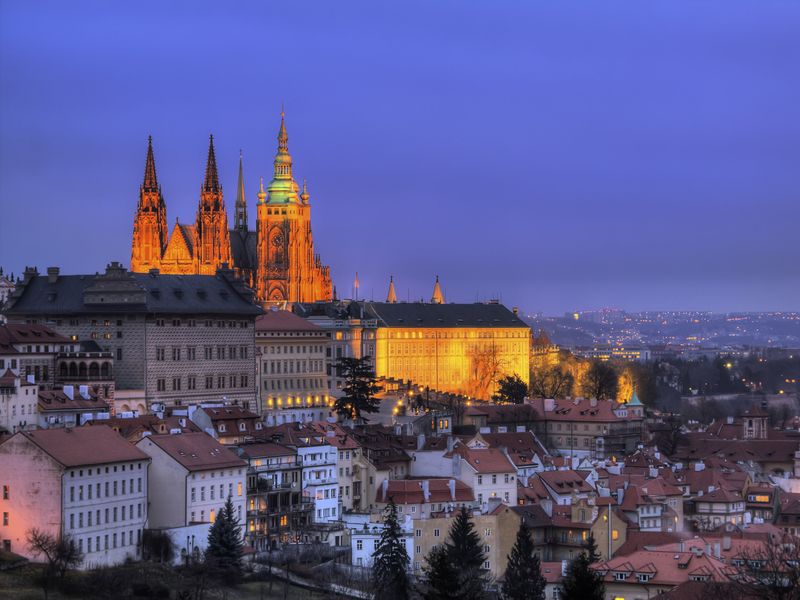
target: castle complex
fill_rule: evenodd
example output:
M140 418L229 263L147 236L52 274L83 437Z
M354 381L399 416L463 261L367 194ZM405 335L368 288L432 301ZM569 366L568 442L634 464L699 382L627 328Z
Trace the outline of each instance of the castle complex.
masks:
M157 179L151 138L148 143L144 180L139 193L139 199L133 228L131 271L141 273L156 269L165 274L215 274L217 269L227 264L255 291L256 299L263 304L323 301L332 300L332 288L329 267L321 264L319 255L315 255L310 220L310 197L304 183L302 192L292 176L292 159L288 149L288 137L282 112L273 177L265 192L262 180L258 196L256 230L249 231L241 160L240 156L234 227L229 229L222 188L218 177L213 137L210 139L206 169L195 222L191 224L176 223L170 236L167 229L166 204Z

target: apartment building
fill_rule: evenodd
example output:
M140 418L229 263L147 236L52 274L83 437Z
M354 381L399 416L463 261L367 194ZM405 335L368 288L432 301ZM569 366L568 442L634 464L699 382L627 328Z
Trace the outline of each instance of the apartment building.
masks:
M329 350L330 338L324 329L288 311L271 309L256 319L255 332L259 403L265 422L269 425L298 422L322 421L332 416L330 408L333 399L329 396L328 380Z
M49 268L47 276L40 276L35 269L26 270L24 279L9 298L8 318L11 323L45 325L71 341L95 341L101 351L113 356L116 390L141 390L148 405L155 403L170 406L211 401L236 403L246 408L256 409L255 317L263 311L252 302L252 292L228 270L219 269L216 276L194 275L160 275L156 270L149 273L130 273L118 263L110 263L104 273L93 275L61 275L57 268ZM81 361L75 359L78 370Z
M15 374L9 367L0 377L0 432L13 433L23 430L32 429L37 426L38 418L37 406L39 386Z
M235 515L243 525L245 521L246 493L246 462L206 433L192 432L167 435L150 435L141 439L135 446L151 458L149 477L151 495L150 528L180 528L199 523L211 525L228 498L232 499Z
M303 496L301 487L302 473L302 461L294 448L274 442L256 442L239 445L234 451L247 463L247 486L246 541L258 551L265 551L285 543L295 543L301 540L310 522L314 504L313 499Z
M106 426L67 428L18 432L0 444L0 458L2 483L0 538L5 549L35 560L26 542L27 532L34 527L58 537L68 536L84 554L83 567L116 564L138 556L142 532L148 520L148 471L149 457Z

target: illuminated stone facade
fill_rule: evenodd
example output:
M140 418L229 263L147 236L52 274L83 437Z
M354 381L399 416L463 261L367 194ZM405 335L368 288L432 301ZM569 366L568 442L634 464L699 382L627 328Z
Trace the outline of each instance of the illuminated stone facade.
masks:
M502 305L491 303L455 304L440 303L435 300L430 303L383 303L348 301L307 305L295 308L298 313L331 332L333 360L345 356L373 356L376 374L380 377L405 380L440 391L457 393L488 399L496 389L496 383L502 376L517 374L527 383L529 379L530 343L530 329L519 317ZM335 384L330 387L335 394Z
M210 140L206 170L195 222L191 224L175 223L171 236L167 230L166 204L157 179L151 140L148 145L144 180L140 190L132 241L131 271L141 273L156 269L165 274L213 274L226 263L255 290L257 300L263 304L327 301L333 298L329 267L322 265L319 255L315 254L310 219L310 197L304 183L302 192L292 176L292 160L288 150L288 137L282 113L278 141L278 150L274 163L274 175L265 192L262 184L258 197L256 231L248 230L241 157L233 228L229 229L222 188L218 176L213 140Z

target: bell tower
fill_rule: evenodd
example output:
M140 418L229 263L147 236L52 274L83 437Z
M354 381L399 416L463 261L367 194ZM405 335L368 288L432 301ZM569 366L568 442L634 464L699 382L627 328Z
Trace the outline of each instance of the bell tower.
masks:
M140 187L139 200L134 222L131 263L131 272L146 272L152 269L160 268L162 255L167 243L166 205L157 178L152 143L152 136L149 136L144 177L143 183Z
M200 198L196 220L195 259L197 263L197 274L214 275L218 267L225 263L232 267L230 238L224 201L222 187L219 182L213 140L211 135L204 181L201 187Z
M278 146L273 165L273 177L265 191L262 183L258 198L256 295L263 303L306 302L331 299L331 285L328 267L322 265L314 250L310 218L310 195L305 184L301 190L292 175L292 158L288 149L288 137L285 121L283 110L277 140Z

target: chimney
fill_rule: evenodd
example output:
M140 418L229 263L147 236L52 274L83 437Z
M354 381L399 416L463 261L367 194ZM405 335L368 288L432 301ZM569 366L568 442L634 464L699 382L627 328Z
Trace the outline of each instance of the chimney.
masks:
M717 559L721 559L721 544L717 541L714 545L714 555Z
M389 480L388 479L384 479L382 483L382 498L385 503L387 499L388 488L389 484Z
M79 388L79 395L86 399L89 399L89 390L88 385L80 385Z
M453 448L454 448L455 438L451 435L447 437L447 451L448 453L452 452Z
M732 425L734 421L734 417L732 416L727 416L726 421L728 425Z
M64 385L63 387L63 391L66 396L71 400L74 400L74 386L70 385Z
M335 431L333 430L329 430L327 431L326 432L326 437L331 438L335 437Z
M455 480L451 478L448 482L448 487L450 491L451 501L455 502L456 498L455 488L456 488Z
M519 311L518 307L513 307L512 310L513 313L516 317L519 313Z
M623 501L625 493L625 490L622 488L618 488L617 491L617 503L621 505Z
M567 569L568 561L566 560L562 560L561 563L561 573L562 577L566 577L567 575Z
M705 547L705 553L707 556L711 556L712 554L712 547L710 543L706 542Z
M592 398L591 400L590 398L590 407L595 408L597 405L597 400L596 398Z
M545 399L544 402L544 411L547 412L553 412L555 409L555 400L553 399Z
M553 509L553 501L549 498L545 498L540 503L542 508L546 514L550 517L552 517Z
M59 273L59 267L47 267L48 283L56 283L58 279Z
M685 544L684 540L681 540L679 544L679 552L683 553L684 551L685 553Z
M417 443L416 448L417 450L421 450L424 446L425 442L425 435L421 433L417 437Z
M421 481L421 485L423 494L423 499L424 503L428 503L430 499L429 480L426 479Z
M705 469L705 465L702 461L698 461L694 466L694 470L698 472L703 470Z
M732 540L730 536L723 536L722 541L722 549L726 551L727 551L731 550L732 544Z

